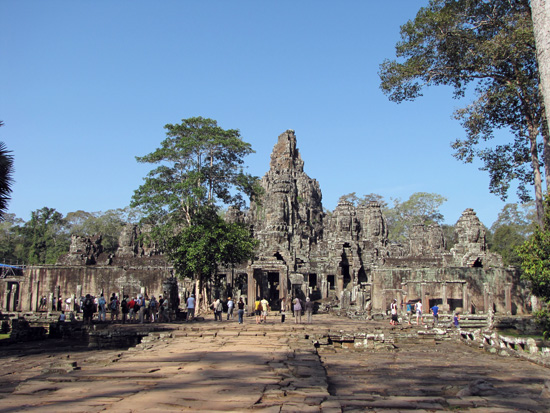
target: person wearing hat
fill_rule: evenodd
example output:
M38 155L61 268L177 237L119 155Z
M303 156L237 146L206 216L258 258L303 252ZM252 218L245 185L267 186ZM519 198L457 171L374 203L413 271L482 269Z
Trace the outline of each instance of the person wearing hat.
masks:
M228 309L227 314L227 320L234 317L233 316L234 303L231 297L228 297L227 305Z

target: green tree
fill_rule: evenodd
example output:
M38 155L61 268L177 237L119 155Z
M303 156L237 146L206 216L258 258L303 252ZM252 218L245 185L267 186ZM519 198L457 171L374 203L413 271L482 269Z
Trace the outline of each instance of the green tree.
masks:
M447 199L441 195L433 193L418 192L411 195L407 201L403 202L399 199L392 199L393 203L393 207L388 209L384 212L386 217L389 231L389 237L391 241L407 242L410 228L415 224L422 224L426 225L435 224L442 224L444 218L439 209L440 207Z
M546 303L546 307L534 314L544 330L546 337L550 336L550 231L550 197L548 194L544 200L545 213L543 226L537 226L532 234L521 246L517 248L517 252L521 261L522 274L522 278L528 282L532 293Z
M0 220L2 220L5 213L6 213L11 196L13 180L13 157L4 142L0 142ZM0 127L5 124L0 120Z
M156 225L152 237L163 243L178 275L184 277L192 277L195 281L197 299L206 282L213 277L218 266L245 260L251 256L250 246L254 244L250 232L235 224L226 224L216 211L224 205L244 206L243 194L253 198L260 193L258 179L243 172L244 157L253 152L251 145L241 140L239 130L225 130L219 127L215 120L196 117L182 120L181 124L165 126L167 137L156 151L148 155L135 158L140 162L160 164L148 174L143 185L134 193L131 206L141 208L145 214L145 220Z
M244 206L243 193L252 196L256 187L255 178L243 172L244 156L254 152L250 145L242 140L238 130L225 130L219 127L215 120L199 117L182 120L181 124L169 124L165 126L167 138L161 143L161 147L150 154L136 158L139 163L160 164L148 174L143 185L134 192L131 207L142 207L146 215L157 220L173 220L179 223L184 222L189 226L195 213L204 205L218 203Z
M454 114L466 130L466 139L457 139L452 145L456 158L467 163L479 157L490 176L490 191L505 200L511 181L518 182L518 195L523 202L530 199L527 186L534 185L539 224L543 220L541 162L539 158L539 142L544 114L540 93L534 36L528 0L430 0L429 5L420 9L415 19L401 26L401 40L396 47L396 53L401 62L387 60L382 63L380 73L382 89L392 101L400 102L417 99L425 86L446 85L454 88L454 98L462 98L472 87L476 97L474 102ZM510 142L489 147L486 142L494 138L494 131L507 129L513 138ZM548 150L548 133L542 133L543 149ZM547 187L550 182L550 166L548 161L545 169ZM545 154L545 159L550 159L550 154Z
M44 208L32 212L30 221L26 222L20 231L24 239L24 246L27 258L29 264L55 264L60 256L68 251L70 243L69 236L66 230L66 224L62 214L51 208L43 207Z
M23 253L23 241L19 231L20 227L24 222L23 220L18 218L13 214L8 213L4 215L4 220L0 224L0 263L11 264L21 264L25 262L26 258Z
M252 238L249 231L244 225L237 223L229 223L219 216L213 208L202 211L194 215L191 225L184 228L177 234L168 238L167 244L168 254L176 271L180 276L194 280L197 294L201 292L201 297L206 297L205 281L213 279L219 266L227 266L243 262L253 258L254 251L257 241ZM199 302L199 307L205 308L206 300Z
M488 244L491 251L499 253L502 257L505 265L520 266L521 261L516 251L517 247L524 243L527 238L533 231L536 226L535 219L534 203L530 202L525 204L510 203L505 205L488 232Z
M102 235L102 245L106 253L116 252L118 245L118 240L122 229L124 225L130 222L137 222L130 217L135 213L128 208L124 209L114 209L103 212L88 212L80 210L68 213L65 218L65 223L70 235L89 236L100 234Z

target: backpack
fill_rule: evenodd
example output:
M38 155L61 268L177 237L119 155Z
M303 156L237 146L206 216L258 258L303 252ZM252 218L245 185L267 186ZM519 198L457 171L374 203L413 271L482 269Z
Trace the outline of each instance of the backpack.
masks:
M113 299L111 302L110 306L111 310L116 310L117 308L117 303L116 299Z
M262 306L261 301L256 301L255 306L255 310L259 311L263 311L263 310Z
M93 305L93 301L89 298L86 298L83 304L83 307L87 309L92 309Z

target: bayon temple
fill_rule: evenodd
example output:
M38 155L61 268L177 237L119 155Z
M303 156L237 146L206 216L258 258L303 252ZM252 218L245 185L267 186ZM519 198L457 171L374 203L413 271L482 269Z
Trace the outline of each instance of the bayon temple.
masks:
M529 309L529 292L520 281L517 269L503 267L501 256L487 250L484 227L472 209L465 209L455 226L457 243L448 251L442 228L436 225L417 225L409 232L409 245L396 245L389 242L387 223L379 204L375 202L357 207L349 202L340 202L332 213L323 212L320 184L306 174L294 131L288 130L279 136L271 155L270 168L260 182L265 192L260 202L252 202L248 211L228 209L226 219L245 223L259 243L255 260L230 268L219 268L218 279L223 280L211 288L211 295L245 297L250 311L255 297L266 297L274 310L279 308L281 299L297 296L307 296L319 303L332 303L341 309L385 313L394 298L401 302L422 300L425 309L438 304L443 311L459 310L465 313L481 313L492 311L508 314L523 314ZM172 269L156 245L145 245L139 236L151 228L128 225L120 235L118 252L107 256L102 250L100 235L92 238L73 237L70 251L60 259L57 265L28 267L20 274L9 274L2 279L0 297L3 311L31 311L37 309L40 297L46 296L50 304L62 297L79 297L86 294L159 294L178 284L177 293L181 301L190 293L190 282L172 279Z

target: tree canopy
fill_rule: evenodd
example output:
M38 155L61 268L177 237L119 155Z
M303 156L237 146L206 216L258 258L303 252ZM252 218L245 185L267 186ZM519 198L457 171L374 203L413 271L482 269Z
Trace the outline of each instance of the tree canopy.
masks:
M389 238L393 241L406 242L409 236L409 232L412 226L416 224L422 224L426 225L443 223L444 218L439 209L442 204L448 200L441 195L433 193L418 192L411 195L408 200L403 202L399 199L393 199L393 207L384 211L387 221L389 232Z
M214 277L218 266L237 263L251 258L255 243L248 229L237 223L227 223L218 214L219 207L226 205L241 207L245 204L243 194L251 198L260 193L259 179L243 172L244 157L253 152L250 145L242 140L238 130L225 130L218 126L215 120L199 117L182 120L181 124L169 124L165 126L167 137L153 153L137 158L138 162L160 164L147 175L143 185L135 191L131 205L143 209L149 222L156 224L153 237L162 242L178 276L192 278L195 282L197 298L201 297L206 282Z
M145 183L136 190L132 199L132 206L143 208L146 214L158 221L173 220L174 222L190 224L193 216L203 205L219 203L243 206L245 202L242 193L251 196L256 188L254 177L243 172L244 156L254 152L249 144L243 141L238 130L233 129L225 130L218 126L215 120L199 117L183 119L181 124L169 124L165 126L167 136L158 149L147 155L135 158L141 163L159 164L145 177Z
M530 197L527 187L534 185L538 220L543 221L541 165L545 164L546 180L548 186L550 171L549 162L543 163L539 154L541 133L545 152L548 148L548 137L542 128L544 113L540 94L536 54L529 4L528 0L431 0L428 6L420 9L415 19L401 26L401 40L396 46L397 60L385 60L380 67L381 88L394 102L410 101L422 96L423 87L446 84L454 89L454 98L463 98L469 90L476 95L475 101L455 113L466 131L466 139L456 139L452 145L456 158L467 163L479 157L490 177L489 191L505 199L512 181L518 182L518 194L521 200L528 201ZM495 132L506 128L512 136L512 141L491 147L487 142L495 138ZM548 160L550 153L545 153L544 158Z

